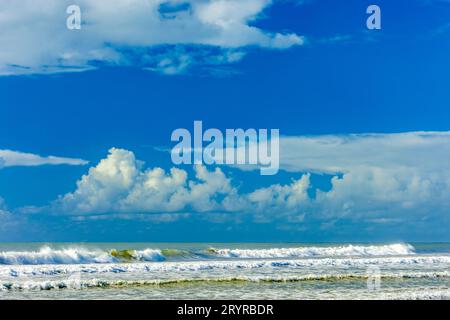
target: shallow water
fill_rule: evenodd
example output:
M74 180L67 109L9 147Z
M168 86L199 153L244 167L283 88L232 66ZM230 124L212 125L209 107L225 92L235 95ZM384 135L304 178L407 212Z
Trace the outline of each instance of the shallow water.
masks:
M48 244L33 243L29 244L0 244L0 299L315 299L450 299L450 244L289 244L285 243L267 244L236 244L126 243L78 244L70 243Z

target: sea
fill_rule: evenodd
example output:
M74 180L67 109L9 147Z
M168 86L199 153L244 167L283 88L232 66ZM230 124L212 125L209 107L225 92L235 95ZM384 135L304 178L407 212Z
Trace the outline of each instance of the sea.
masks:
M327 243L315 244L293 243L0 243L0 299L112 299L116 300L135 299L250 299L258 300L277 299L384 299L450 300L450 243Z

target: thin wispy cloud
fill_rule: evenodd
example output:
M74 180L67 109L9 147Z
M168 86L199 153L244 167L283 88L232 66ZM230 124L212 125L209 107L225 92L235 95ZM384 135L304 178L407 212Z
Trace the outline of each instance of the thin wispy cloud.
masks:
M8 150L0 150L0 169L5 167L24 166L30 166L53 165L84 165L88 164L88 161L81 159L75 158L71 158L52 156L43 156L35 154L16 151Z

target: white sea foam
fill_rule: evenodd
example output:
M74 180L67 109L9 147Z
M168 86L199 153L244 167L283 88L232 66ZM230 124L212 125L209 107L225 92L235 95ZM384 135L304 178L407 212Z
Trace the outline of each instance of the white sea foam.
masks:
M424 290L409 292L402 294L397 297L392 297L392 299L405 300L450 300L450 289L445 289L447 290Z
M332 257L343 256L380 256L403 255L411 255L415 252L413 247L408 244L392 244L390 245L372 245L368 246L360 245L333 246L323 247L309 247L287 248L254 249L211 249L211 251L220 256L230 258L277 258L300 257L309 257L328 256Z
M290 269L295 270L301 269L306 270L332 268L345 268L350 269L357 268L365 270L368 266L375 265L382 269L389 268L419 268L438 267L446 270L450 270L450 255L433 256L423 255L418 256L390 257L344 258L319 258L297 259L288 260L284 259L270 260L249 260L215 261L211 260L197 261L162 262L120 263L88 264L84 265L28 265L0 266L0 277L5 278L44 276L79 273L88 274L102 274L109 273L113 274L126 273L152 273L157 274L170 272L175 273L190 271L210 271L219 270L228 271L262 269L264 268L278 270Z
M329 281L352 280L366 280L368 275L361 273L336 273L334 274L323 274L319 275L315 274L295 275L290 276L256 275L224 276L190 277L186 278L180 277L164 279L128 280L89 279L69 279L57 280L35 281L6 281L0 282L0 291L23 290L41 290L64 289L83 289L99 287L107 288L141 286L158 286L178 284L199 283L215 283L238 282L269 283L297 282L308 281ZM425 279L450 277L450 272L445 271L439 272L417 272L395 273L386 273L379 275L383 279Z

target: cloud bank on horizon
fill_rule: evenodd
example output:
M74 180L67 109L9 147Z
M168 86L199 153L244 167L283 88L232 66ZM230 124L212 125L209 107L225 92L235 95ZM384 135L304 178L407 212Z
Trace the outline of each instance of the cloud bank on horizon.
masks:
M257 47L269 49L284 49L304 44L304 38L294 33L284 32L269 32L254 26L254 22L263 17L264 10L273 4L271 0L115 0L105 1L83 0L77 1L82 13L82 30L67 30L66 25L67 14L66 9L73 1L47 0L36 1L30 0L19 1L7 0L0 3L0 30L9 30L0 34L0 75L37 74L83 71L93 69L100 65L135 66L168 74L180 73L193 65L221 65L237 62L245 56L248 47Z
M239 213L252 214L258 220L268 221L281 218L287 221L301 221L309 217L324 220L344 218L369 220L379 223L396 222L413 219L428 219L445 215L450 207L450 170L442 165L450 156L450 132L411 132L395 134L371 134L282 137L280 143L280 168L285 171L302 173L301 177L286 184L275 184L244 193L239 190L236 183L219 168L209 169L203 166L195 166L195 177L190 177L187 171L175 167L167 171L161 168L146 168L144 163L136 159L132 151L115 148L110 149L109 154L78 180L76 190L60 197L49 206L40 210L59 214L80 215L91 215L159 213L192 213L205 214L214 212L235 214ZM313 184L310 178L312 172L330 175L331 190L324 191ZM311 189L315 190L315 196L311 196Z

